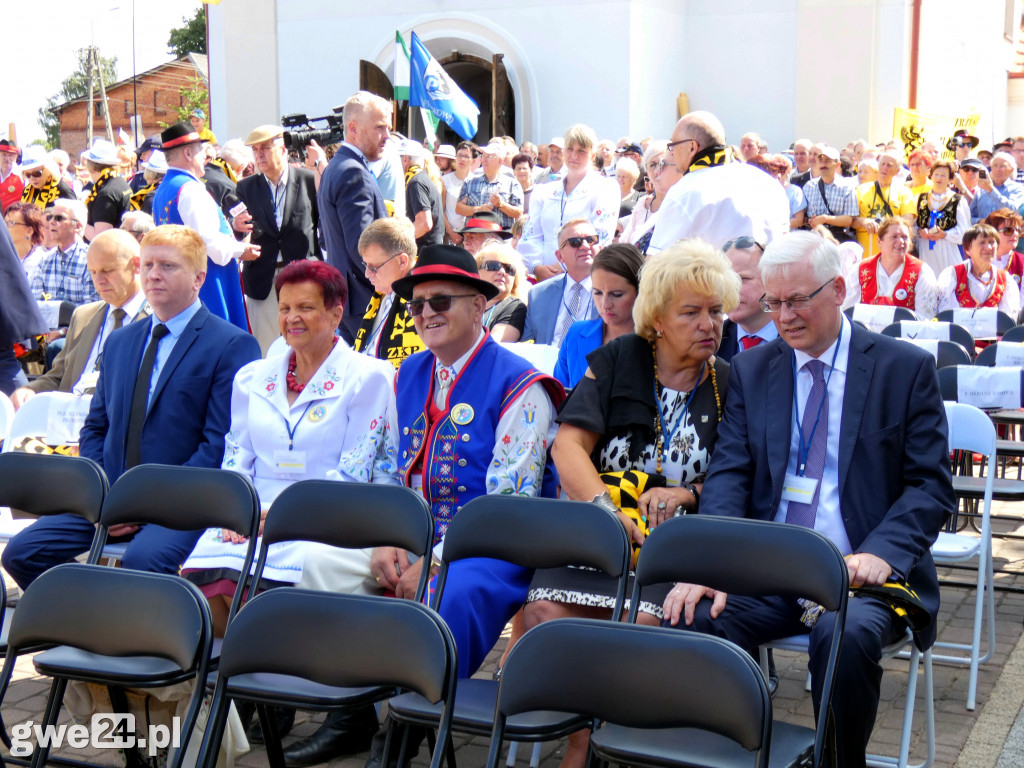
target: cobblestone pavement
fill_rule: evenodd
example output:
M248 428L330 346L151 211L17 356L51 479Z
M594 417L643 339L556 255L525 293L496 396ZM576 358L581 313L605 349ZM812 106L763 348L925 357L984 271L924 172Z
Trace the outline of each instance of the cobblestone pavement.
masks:
M995 540L995 561L997 586L1021 589L1021 593L996 591L996 648L992 659L980 669L976 712L966 710L968 672L965 667L936 664L933 671L936 727L936 765L940 768L1017 768L1024 764L1024 642L1021 638L1024 619L1024 538ZM903 659L886 661L879 710L870 752L894 756L899 741L908 665ZM809 692L805 693L806 660L795 654L776 653L781 685L774 700L776 718L808 725L814 724ZM41 718L48 682L35 674L30 658L22 658L16 666L14 680L4 702L3 717L8 726ZM939 640L960 642L969 641L973 617L974 588L945 585L942 591L943 602L939 620ZM457 756L462 767L471 768L484 764L489 739L456 736ZM56 752L105 765L123 765L119 753L94 749L71 750L66 748ZM294 730L287 742L311 734L323 716L300 712ZM564 752L564 741L542 744L540 765L544 768L555 768ZM919 699L911 760L918 763L923 756L923 711ZM258 747L237 760L239 768L259 768L266 765L266 754ZM974 583L974 571L942 569L941 579ZM508 639L503 637L479 673L490 677ZM362 768L366 754L331 761L331 768ZM995 532L1024 534L1024 519L1021 524L1001 521L994 523ZM522 746L517 764L527 766L531 745ZM415 760L413 765L428 765L426 749ZM1006 505L996 504L994 513L1013 513ZM65 712L61 722L69 722Z

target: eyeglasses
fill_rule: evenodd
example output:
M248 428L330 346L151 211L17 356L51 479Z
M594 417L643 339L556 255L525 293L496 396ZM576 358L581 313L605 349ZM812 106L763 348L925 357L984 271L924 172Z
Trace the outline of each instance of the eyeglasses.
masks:
M659 173L670 167L676 170L678 166L665 160L662 160L657 162L651 162L647 164L647 168L650 173Z
M429 304L433 312L438 313L446 312L451 308L452 300L459 298L468 298L476 296L481 294L463 294L461 295L440 295L432 297L428 299L412 299L407 302L408 311L411 316L416 317L422 315L425 305Z
M36 170L34 171L23 171L23 175L27 178L41 178L43 174L43 170Z
M5 224L10 228L14 226L19 226L26 227L30 226L20 221L6 221L5 219Z
M1021 228L1013 226L1007 226L998 230L1000 233L1008 235L1017 234L1021 232Z
M510 264L501 262L494 260L490 260L483 262L482 267L485 271L496 272L503 270L510 276L516 276L516 267Z
M691 142L698 143L696 139L689 138L688 138L673 142L669 142L666 147L668 151L672 151L675 147L686 142Z
M734 248L741 250L745 250L757 246L763 253L766 247L750 236L742 236L729 241L723 245L721 250L724 253Z
M599 242L599 238L595 235L586 236L568 237L560 246L560 248L565 247L567 244L574 249L580 248L584 242L592 246Z
M403 253L400 251L387 259L379 265L371 265L364 261L362 263L364 270L368 271L372 274L376 275L385 265Z
M791 311L800 311L809 308L813 299L826 287L837 278L833 277L809 295L801 297L793 297L786 300L770 299L766 299L767 294L762 295L759 301L763 311L767 313L778 313L784 303Z
M980 171L976 167L970 166L964 166L960 168L961 173L968 172L974 173L978 173Z
M61 223L71 218L62 214L54 214L47 217L47 220L53 221L59 223Z

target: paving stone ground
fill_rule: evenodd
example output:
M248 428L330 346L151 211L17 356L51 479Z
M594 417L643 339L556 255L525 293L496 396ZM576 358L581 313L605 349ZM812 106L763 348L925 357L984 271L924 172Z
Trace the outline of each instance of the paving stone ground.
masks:
M934 687L937 768L1019 768L1024 765L1024 642L1024 593L996 591L996 647L992 659L980 669L976 711L966 710L968 672L966 667L935 664ZM895 658L886 662L879 711L869 751L894 756L899 740L909 663ZM808 725L814 724L810 696L804 689L807 661L798 655L780 652L775 655L781 684L774 701L776 718ZM4 704L3 717L8 727L42 717L48 681L37 676L28 657L19 660ZM974 588L946 586L942 590L943 602L939 618L939 640L961 642L969 639L973 616ZM996 575L996 584L1024 590L1024 538L995 540L995 567L1006 572ZM484 764L489 744L488 738L456 736L457 758L462 768L473 768ZM97 749L65 750L56 752L104 765L124 765L119 753ZM286 742L311 734L324 716L300 712L294 730ZM540 768L555 768L564 752L564 741L542 744ZM919 762L924 756L922 703L919 696L911 762ZM267 764L265 751L257 747L237 760L238 768L261 768ZM500 641L483 666L480 675L490 677L507 642L507 636ZM940 579L974 583L975 571L941 569ZM331 761L330 768L362 768L366 754ZM1024 524L999 521L993 525L996 532L1024 534ZM532 746L523 744L516 764L527 766ZM429 764L425 748L413 763L419 767ZM1013 514L1012 508L998 503L993 512ZM70 722L65 712L60 722Z

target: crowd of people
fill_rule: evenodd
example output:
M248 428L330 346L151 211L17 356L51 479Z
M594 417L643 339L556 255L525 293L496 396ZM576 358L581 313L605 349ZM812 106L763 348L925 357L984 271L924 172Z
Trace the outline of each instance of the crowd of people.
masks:
M542 145L505 138L430 147L391 134L392 103L362 91L343 106L344 141L290 157L281 125L264 125L218 147L201 113L146 140L134 153L99 139L73 166L65 154L0 141L0 187L6 227L0 235L0 386L17 408L41 392L92 396L77 450L100 463L111 481L140 462L220 467L252 478L265 511L284 487L303 479L407 485L429 501L439 553L450 520L476 495L503 494L589 501L619 516L637 549L653 528L681 513L749 517L816 528L846 555L852 588L898 581L913 589L934 619L939 587L929 549L953 504L944 415L933 357L919 348L869 332L842 313L857 304L903 306L925 321L946 308L996 307L1016 318L1021 308L1024 136L982 152L975 137L959 131L945 147L854 141L841 149L801 138L779 153L751 132L731 147L720 120L708 112L688 113L665 138L602 140L583 123ZM440 609L457 642L461 678L475 673L510 619L516 635L562 615L609 617L614 585L583 569L534 572L490 559L454 563ZM816 708L832 620L789 598L746 600L683 583L645 594L639 621L713 632L751 650L774 638L808 632ZM882 647L905 632L903 621L882 600L852 599L832 706L839 765L863 766L879 697ZM246 536L237 531L174 532L154 526L122 526L111 535L128 542L124 566L185 575L207 594L220 633L238 582ZM355 553L296 543L274 545L267 565L268 588L289 586L412 597L422 570L437 565L389 547ZM33 523L5 547L2 564L19 586L89 547L92 526L70 515ZM383 740L369 706L356 714L330 714L316 733L286 747L286 764L301 767L370 748L369 767L380 766ZM586 736L574 735L562 765L583 765ZM922 648L934 641L934 624L916 635ZM286 730L294 713L277 713Z

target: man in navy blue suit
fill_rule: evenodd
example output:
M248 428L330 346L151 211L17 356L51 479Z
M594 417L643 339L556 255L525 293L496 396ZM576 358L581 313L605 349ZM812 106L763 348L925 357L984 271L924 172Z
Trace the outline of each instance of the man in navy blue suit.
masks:
M148 320L129 324L111 333L100 362L100 375L88 416L80 434L79 453L100 463L112 483L127 469L141 462L219 468L223 457L225 435L229 428L232 382L240 367L261 356L255 338L209 312L197 297L206 275L207 256L204 242L195 231L180 225L163 225L148 233L142 242L140 268L143 290L153 312ZM3 566L22 589L50 566L65 562L87 550L94 535L93 525L71 514L42 518L12 539L3 553ZM129 569L175 574L203 531L179 532L151 524L116 526L110 530L111 537L131 539L122 562Z
M592 296L590 274L593 258L601 248L595 228L588 219L578 218L566 222L558 232L559 247L555 252L558 263L564 271L562 275L556 275L535 286L530 290L528 308L521 340L560 347L572 322L596 318L599 314Z
M733 269L741 279L740 301L723 325L722 337L717 356L729 362L736 354L776 338L778 333L770 314L764 312L759 304L764 288L758 264L765 248L749 236L741 236L727 242L722 249Z
M701 496L701 513L753 518L812 527L828 537L846 557L851 587L901 581L917 592L934 621L915 638L922 649L935 641L934 619L939 605L938 581L930 549L946 516L954 511L945 417L933 358L919 349L852 325L840 312L846 293L837 249L814 233L796 231L770 244L759 264L765 287L764 303L773 316L780 338L733 357L726 409ZM817 712L834 617L826 612L814 621L793 598L727 596L701 586L679 584L665 600L666 622L725 637L750 650L769 640L808 632L814 706ZM836 689L832 702L840 766L862 766L877 710L882 670L879 664L882 647L903 635L905 625L885 603L862 595L850 600L844 639L836 670Z
M364 229L373 221L388 216L383 197L368 164L378 159L388 139L391 120L391 103L371 93L361 91L349 98L345 105L343 116L345 138L322 176L317 196L321 227L326 242L326 261L337 268L345 277L349 291L341 326L342 336L352 344L373 291L373 286L366 277L358 249L358 241Z

